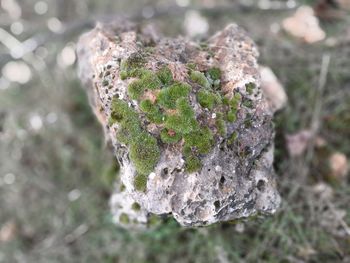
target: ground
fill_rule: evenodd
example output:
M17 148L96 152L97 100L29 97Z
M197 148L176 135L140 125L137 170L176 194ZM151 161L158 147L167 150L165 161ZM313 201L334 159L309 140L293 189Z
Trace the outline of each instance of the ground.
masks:
M245 222L236 222L195 229L182 228L169 218L156 228L141 232L126 231L112 224L108 207L108 198L113 187L112 183L117 170L114 158L103 138L103 131L91 111L85 94L77 77L75 64L71 64L68 56L78 37L88 24L83 22L93 17L110 17L114 12L134 14L141 8L141 1L48 1L48 12L38 15L46 9L32 1L21 1L24 32L17 37L21 42L35 35L37 41L45 41L34 53L29 52L23 58L31 70L32 78L24 84L8 83L1 77L0 84L0 262L258 262L350 262L350 238L348 225L350 225L350 196L349 177L342 180L328 176L328 154L335 152L341 152L350 157L350 53L349 42L332 46L326 41L310 45L305 44L277 29L281 20L291 14L294 10L262 10L257 7L204 10L203 14L207 19L211 33L234 21L245 28L258 45L261 54L260 63L271 67L286 89L289 99L288 105L276 115L276 143L275 166L278 176L278 185L283 201L282 206L275 216L267 218L253 218ZM294 158L289 155L286 146L286 135L310 128L315 124L317 133L327 142L325 148L310 147L305 154ZM154 20L165 34L176 35L182 32L182 23L186 11L180 10L165 16L161 13ZM321 23L328 36L336 39L350 33L346 28L349 23L349 16L340 20ZM49 34L46 21L54 31L60 25L51 17L56 17L70 26L69 34ZM328 56L330 60L325 88L321 90L319 83L323 59ZM4 66L11 58L2 37L0 47L0 67ZM10 33L10 22L1 20L2 28ZM142 9L145 16L149 15L151 9ZM147 7L151 6L157 1L147 1ZM226 1L215 1L218 6ZM162 7L170 2L162 1Z

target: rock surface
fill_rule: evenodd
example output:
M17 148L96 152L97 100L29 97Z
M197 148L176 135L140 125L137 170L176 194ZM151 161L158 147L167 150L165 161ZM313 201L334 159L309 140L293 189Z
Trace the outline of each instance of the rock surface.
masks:
M110 205L115 222L130 227L144 225L154 222L152 215L172 215L182 226L200 226L247 217L258 214L273 214L280 205L280 197L276 189L275 174L273 169L274 133L272 121L274 110L269 104L260 87L260 79L259 66L257 62L258 52L254 43L240 27L232 24L213 36L204 44L199 44L180 37L175 39L163 37L150 26L143 26L121 20L110 24L98 24L96 28L81 37L78 44L79 74L89 96L90 102L97 117L104 127L107 138L112 142L120 167L120 183L116 183L114 192L110 200ZM144 90L140 97L131 99L130 84L147 76L152 78L151 72L156 72L165 67L171 71L171 83L189 84L190 90L182 102L192 108L194 125L192 130L185 126L182 131L170 128L167 120L180 114L180 99L176 99L176 107L166 106L160 107L160 94L167 88L172 88L174 84L163 84ZM132 125L124 125L115 109L115 102L126 104L131 115L136 112L142 132L147 138L146 142L156 141L154 156L156 161L151 172L142 172L146 181L143 190L135 182L140 174L141 168L132 161L131 149L134 142L116 140L123 127L132 130ZM157 105L163 117L159 122L153 123L140 105L146 96L152 107ZM139 69L131 69L123 78L127 62L136 57L141 57L145 73L136 73ZM200 90L213 95L214 101L206 107L199 97ZM173 143L165 143L160 134L166 128L167 136L172 139L178 135L180 139ZM207 129L206 135L197 136L193 143L189 139L194 134L198 134L198 127ZM212 68L221 70L217 79L209 74ZM197 169L191 169L189 164L194 158ZM209 148L201 150L203 142L208 142ZM146 146L145 155L149 154Z

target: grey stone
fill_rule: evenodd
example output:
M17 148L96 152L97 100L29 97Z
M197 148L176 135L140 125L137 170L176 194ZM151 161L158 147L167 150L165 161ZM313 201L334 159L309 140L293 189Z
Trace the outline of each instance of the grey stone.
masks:
M257 47L242 29L233 23L207 40L207 48L200 48L198 43L179 37L174 39L163 37L150 26L144 27L124 20L120 20L110 24L98 24L95 29L83 35L79 40L77 49L79 60L79 75L88 94L91 105L97 117L104 127L106 138L112 142L120 167L120 180L126 190L120 192L120 183L115 183L115 189L109 202L115 222L128 227L138 227L147 224L150 214L163 215L172 215L182 226L201 226L248 217L259 214L274 214L280 204L280 197L276 188L275 173L273 169L274 133L272 121L274 110L267 101L260 86L259 66L257 62L258 52ZM140 52L151 44L153 51L147 62L147 69L157 70L160 64L166 64L170 68L175 79L181 81L186 81L186 63L192 61L203 71L214 66L220 67L222 73L221 82L221 90L228 97L233 96L233 91L239 91L243 97L251 100L252 106L239 108L236 122L226 123L227 134L238 133L238 138L234 144L228 144L227 136L215 135L215 144L209 154L201 157L202 167L198 172L187 173L184 168L185 162L180 147L158 143L161 151L159 160L152 173L148 175L147 189L144 193L136 190L133 183L136 175L135 167L130 160L128 147L117 141L116 136L119 123L107 124L111 111L111 102L114 96L118 96L139 112L137 101L129 99L126 87L131 80L120 80L120 62L136 52ZM203 115L207 116L206 122L215 121L216 115L201 107L195 100L193 91L190 95L191 106L195 109L196 116ZM145 129L159 140L159 127L143 125ZM249 83L255 83L254 92L248 92L244 86ZM140 209L135 211L132 207L135 202L140 205ZM121 220L121 215L129 217L127 221ZM111 74L105 77L107 69ZM106 86L102 81L109 81Z

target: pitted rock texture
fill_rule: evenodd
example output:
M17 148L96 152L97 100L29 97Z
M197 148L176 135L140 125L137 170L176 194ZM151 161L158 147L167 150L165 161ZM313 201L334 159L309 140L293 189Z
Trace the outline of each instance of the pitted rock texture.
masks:
M258 51L254 43L239 26L232 24L208 39L204 45L180 37L175 39L163 37L150 26L142 27L136 24L122 20L109 24L98 24L96 28L81 37L78 44L79 74L89 96L90 102L97 117L104 127L107 139L112 142L120 168L120 184L116 183L114 192L110 200L111 210L116 222L129 227L144 225L152 219L150 215L172 215L182 226L202 226L220 222L243 218L259 214L273 214L280 205L280 197L276 189L275 174L273 169L274 133L272 121L274 110L266 99L260 86L260 75L257 61ZM204 154L198 153L196 147L189 148L200 161L200 167L195 171L190 172L186 167L187 160L184 153L186 142L185 136L175 143L165 143L160 139L160 134L165 125L163 120L178 110L160 109L168 114L157 124L150 122L140 107L141 99L131 99L128 87L137 77L121 78L124 63L136 55L145 58L144 67L149 72L156 72L165 67L170 70L174 82L189 84L191 89L186 99L192 110L199 126L208 128L212 136L209 140L211 145L209 152ZM111 121L115 114L112 103L116 99L123 102L134 112L138 114L141 128L156 140L160 152L153 171L146 175L146 188L142 190L135 188L135 179L139 174L130 157L130 146L117 140L121 126L118 121ZM205 84L191 80L189 71L193 70L204 74L212 85L213 81L206 74L211 68L220 68L221 75L216 82L217 101L212 109L204 108L198 101L198 92ZM235 96L239 98L239 102L235 104L235 117L229 121L225 118L229 107L225 102L234 100ZM160 86L152 90L145 90L143 94L155 104L158 99L157 95L164 87ZM220 130L217 121L220 115L224 115L223 122L224 128Z

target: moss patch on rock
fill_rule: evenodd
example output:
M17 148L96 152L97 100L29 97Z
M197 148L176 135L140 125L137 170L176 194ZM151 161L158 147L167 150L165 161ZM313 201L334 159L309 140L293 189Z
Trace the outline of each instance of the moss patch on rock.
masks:
M232 144L237 140L238 136L238 132L234 131L236 132L234 132L229 136L227 141L229 145Z
M121 63L121 77L128 78L132 77L137 79L131 82L128 87L128 93L131 98L139 101L139 108L145 115L149 122L155 124L159 128L160 139L163 144L175 144L183 139L183 154L186 162L185 167L188 172L195 172L201 168L201 157L210 152L214 144L214 134L211 129L198 121L190 97L191 90L195 93L198 104L202 107L216 115L215 123L217 135L226 138L226 122L234 122L242 99L240 93L234 94L233 98L229 99L222 94L220 88L221 71L218 67L211 68L204 72L198 71L196 65L188 64L188 83L184 82L174 81L171 70L165 65L155 72L145 69L145 57L139 54L132 56ZM129 146L130 152L130 157L134 164L139 175L135 177L135 183L141 191L145 187L139 182L144 182L142 175L150 174L159 158L159 150L156 139L142 129L135 110L129 108L126 104L118 105L119 101L112 118L120 123L118 134L118 139ZM150 90L153 100L148 99ZM143 94L148 91L147 95Z
M134 186L136 190L141 192L145 192L147 188L147 176L142 174L137 174L134 179Z
M186 97L188 96L190 91L191 91L191 87L188 84L184 83L177 82L172 85L161 90L157 98L159 105L167 109L175 109L176 107L176 102L179 98Z
M195 149L199 154L208 154L210 151L212 147L213 143L213 135L211 131L208 127L201 127L196 130L192 132L185 135L184 137L185 141L185 145Z
M216 120L216 124L219 134L223 137L227 136L226 135L226 125L224 120L223 115L222 113L217 113Z
M164 116L160 109L158 105L153 104L150 100L147 99L140 102L139 106L142 111L146 113L146 116L149 121L154 123L159 124L163 122L164 118Z
M120 223L125 224L129 224L130 222L129 216L127 214L123 213L121 215L120 213L119 219Z
M251 83L246 84L245 87L248 94L251 95L253 94L255 88L255 84L251 82Z
M220 80L221 76L221 72L219 68L215 67L212 67L214 68L210 68L207 72L207 74L213 81L217 80Z
M161 131L160 136L163 143L171 144L174 143L178 142L182 137L181 133L177 133L173 130L170 130L165 128Z
M198 171L202 166L202 164L199 158L192 154L184 158L186 159L186 163L185 168L187 172L192 173Z
M153 171L155 166L158 161L160 153L157 143L156 139L148 133L142 129L138 116L137 112L133 109L129 107L127 103L115 97L112 102L112 111L111 116L112 122L117 122L119 125L119 129L117 133L117 138L120 142L125 144L129 147L130 151L130 159L134 164L138 173L143 174L148 174Z
M216 103L217 104L219 101L219 99L217 95L210 91L204 89L200 89L197 94L197 98L198 102L202 107L207 108L210 110L212 110Z
M146 132L141 132L138 136L134 138L134 141L130 145L130 158L133 162L135 166L137 171L142 174L148 174L152 172L155 166L159 159L160 153L157 141L154 137L150 135Z
M194 71L190 71L190 77L191 81L192 81L205 88L210 88L211 86L209 82L204 73L197 71L196 71L192 70Z
M168 67L165 66L159 70L156 74L159 80L161 81L163 85L168 85L172 84L173 80L172 72L171 71Z
M159 88L162 84L161 82L155 74L151 71L146 70L142 70L142 74L139 76L140 78L136 80L129 84L128 89L129 96L133 99L138 100L145 90L153 90Z
M122 80L123 80L130 77L138 77L142 75L143 74L142 69L143 68L146 61L145 55L137 52L132 54L127 59L122 61L121 63L120 72L120 76Z
M134 210L135 211L139 211L141 208L140 204L136 202L134 202L131 207L133 211Z
M167 129L172 130L180 134L187 134L194 130L198 128L198 123L196 119L195 118L195 114L186 97L181 99L178 99L176 105L177 112L176 114L167 116L167 118L164 124Z

